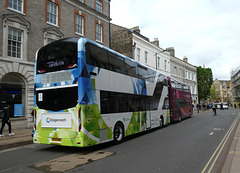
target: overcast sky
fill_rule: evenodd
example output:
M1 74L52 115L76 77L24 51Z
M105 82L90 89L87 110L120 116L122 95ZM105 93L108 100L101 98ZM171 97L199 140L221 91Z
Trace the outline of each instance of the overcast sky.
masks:
M188 58L188 62L196 66L201 66L205 65L206 68L211 68L213 73L213 79L226 80L230 80L230 72L238 66L240 65L240 0L159 0L111 0L111 13L112 23L128 28L139 26L141 31L141 34L147 37L152 41L157 37L161 48L174 47L175 51L175 56L181 59L186 55Z

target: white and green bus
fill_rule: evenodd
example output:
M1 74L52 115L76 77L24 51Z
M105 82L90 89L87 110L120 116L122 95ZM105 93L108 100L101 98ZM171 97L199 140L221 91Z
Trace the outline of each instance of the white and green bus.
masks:
M114 140L117 143L122 142L124 137L154 128L163 126L170 122L169 111L168 85L166 76L157 71L118 53L112 50L85 38L66 38L49 44L38 50L36 54L35 70L34 113L34 125L33 142L35 143L82 147L90 146Z

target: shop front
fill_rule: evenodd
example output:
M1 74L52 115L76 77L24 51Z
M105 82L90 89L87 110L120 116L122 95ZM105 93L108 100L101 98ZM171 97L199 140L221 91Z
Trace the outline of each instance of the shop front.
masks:
M11 61L5 58L0 58L0 110L3 110L6 105L10 105L10 119L12 123L12 129L14 130L19 129L32 128L33 120L31 113L33 109L34 101L34 63L30 62L26 62L17 60L13 60ZM1 118L0 121L1 123Z
M17 76L12 74L8 74L1 80L0 85L0 96L1 110L8 104L10 107L10 118L16 118L23 117L24 113L25 101L25 85L23 81L20 77Z

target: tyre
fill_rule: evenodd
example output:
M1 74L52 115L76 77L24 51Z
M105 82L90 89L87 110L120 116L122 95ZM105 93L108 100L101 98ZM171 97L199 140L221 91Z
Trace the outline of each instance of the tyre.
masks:
M178 120L178 122L181 122L182 121L182 117L181 113L179 113Z
M162 128L164 125L164 121L162 116L161 115L159 122L160 123L159 128Z
M124 128L122 123L118 122L115 126L114 131L114 142L117 144L122 142L124 138Z

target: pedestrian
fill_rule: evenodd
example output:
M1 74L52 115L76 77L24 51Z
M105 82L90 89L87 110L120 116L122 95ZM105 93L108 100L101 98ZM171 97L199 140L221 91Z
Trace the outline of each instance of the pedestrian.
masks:
M215 116L217 114L216 111L216 105L217 104L213 103L212 108Z
M197 104L197 109L199 115L199 104Z
M0 137L4 137L5 135L2 134L5 124L9 125L8 126L9 132L9 136L11 136L15 134L11 132L11 125L10 116L9 109L9 105L7 104L3 111L4 111L4 115L2 119L2 124L0 132Z

